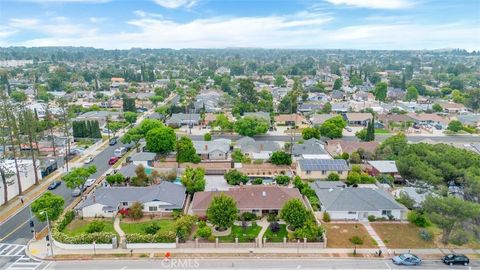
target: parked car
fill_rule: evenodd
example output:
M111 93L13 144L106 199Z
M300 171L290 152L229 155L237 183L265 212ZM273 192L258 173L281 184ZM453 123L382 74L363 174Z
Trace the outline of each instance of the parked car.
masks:
M438 124L436 124L435 127L437 130L442 130L442 125Z
M347 126L347 127L344 128L349 132L352 132L352 128Z
M57 188L57 187L61 185L61 181L54 181L48 186L48 190L53 190Z
M118 141L118 137L114 137L110 139L109 144L111 146L115 145Z
M92 156L89 156L85 159L84 164L88 164L92 162L94 159Z
M96 179L87 179L84 184L85 187L89 187L93 185L95 183Z
M402 254L398 256L393 257L392 260L394 264L399 265L405 265L409 266L420 265L422 261L421 260L418 256L414 255L415 254L405 253L407 254Z
M416 124L414 124L413 127L415 129L419 129L422 127L420 125Z
M109 165L112 165L116 163L120 158L121 157L114 156L110 158L108 162Z
M82 191L82 189L80 188L75 188L72 192L72 196L75 197L77 197L81 195Z
M469 263L469 258L466 256L462 254L448 254L442 258L442 261L446 264L451 266L455 264L458 264L467 266Z
M114 154L116 157L120 157L124 155L127 151L128 150L124 147L120 147L114 150Z

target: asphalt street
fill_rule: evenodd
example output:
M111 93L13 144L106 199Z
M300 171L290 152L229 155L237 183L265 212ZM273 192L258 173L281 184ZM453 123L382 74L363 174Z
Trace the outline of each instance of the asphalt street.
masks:
M480 143L480 136L463 135L455 136L427 136L409 135L407 137L409 141L415 142L419 142L423 140L428 139L440 143L471 143L476 142ZM278 141L291 142L291 136L287 135L259 135L253 137L257 140L270 141ZM237 140L243 136L238 135L224 134L222 135L213 135L212 137L213 139L224 138L233 140ZM375 138L376 141L382 141L395 134L385 135L386 134L379 135L377 134ZM348 141L358 141L358 138L354 136L345 136L341 139ZM203 135L187 135L193 140L203 140ZM295 141L301 140L303 138L300 136L295 136Z
M389 260L367 259L341 259L321 258L323 259L311 258L277 259L272 258L230 259L177 259L173 258L168 261L160 260L100 260L82 261L78 263L74 261L65 262L61 261L52 263L47 269L102 269L109 270L120 269L124 270L171 269L342 269L347 270L364 269L420 269L424 270L453 269L480 269L480 261L475 261L469 266L457 266L451 267L443 264L440 260L430 261L424 261L421 266L408 267L395 265Z
M23 209L6 221L0 226L0 243L26 245L33 236L31 232L29 223L30 217L30 209L28 204ZM120 142L113 146L109 146L97 155L94 159L92 163L86 166L95 165L97 169L96 173L92 175L92 178L98 178L111 167L108 163L109 158L112 156L115 149L124 145ZM65 206L69 205L75 198L71 195L72 190L67 188L64 182L52 192L63 197L65 200ZM33 216L34 223L36 231L41 231L46 226L46 222L40 222L37 218ZM4 269L5 265L9 262L4 258L0 257L0 269Z

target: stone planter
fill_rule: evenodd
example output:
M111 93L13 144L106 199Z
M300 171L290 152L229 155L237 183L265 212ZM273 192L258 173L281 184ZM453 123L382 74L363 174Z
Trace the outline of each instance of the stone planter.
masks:
M218 230L214 227L212 227L212 235L215 236L227 236L231 234L231 227L224 231L216 231Z
M294 231L290 230L289 226L287 224L286 229L288 233L294 233Z

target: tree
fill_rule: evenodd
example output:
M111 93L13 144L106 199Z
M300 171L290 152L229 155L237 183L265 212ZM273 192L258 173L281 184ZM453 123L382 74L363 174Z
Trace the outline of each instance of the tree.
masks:
M351 163L358 164L360 163L362 159L361 156L358 151L354 151L356 152L352 152L349 157L349 160Z
M460 121L456 120L452 120L448 125L447 129L451 131L456 133L457 132L458 132L463 129L463 125Z
M334 81L333 90L337 90L341 89L343 83L343 79L342 78L338 78Z
M320 139L320 133L318 129L311 127L307 127L302 130L302 136L304 140L308 140L312 138Z
M291 165L292 161L292 158L290 154L283 151L276 151L274 152L273 152L270 158L270 162L273 164L278 165Z
M374 91L375 99L381 101L385 101L387 96L387 84L384 82L381 82L377 83L374 89Z
M140 164L136 166L135 171L136 177L135 175L132 179L132 185L135 186L144 186L148 184L149 180L149 179L145 171L144 165Z
M237 217L238 211L235 200L232 198L222 193L218 196L215 196L212 200L206 212L208 220L220 230L225 230L232 226Z
M23 102L27 101L27 95L22 91L13 91L10 95L10 97L13 101L18 102Z
M366 132L365 141L374 141L375 139L375 131L374 124L374 120L373 118L369 121Z
M131 124L136 122L137 120L137 114L136 112L126 111L123 116L124 116L125 121L126 121Z
M151 130L158 128L164 127L163 123L159 120L155 119L145 119L139 124L138 128L138 132L144 136Z
M136 201L138 202L134 202L130 207L128 213L129 217L130 217L135 220L135 219L139 219L143 217L143 206L140 202Z
M223 113L216 116L216 120L212 123L212 127L219 127L222 132L225 131L227 131L233 129L233 125L226 116Z
M109 121L106 126L108 130L109 129L112 133L114 137L115 135L118 131L124 127L124 124L122 122L116 121Z
M46 192L31 204L31 210L39 220L43 222L46 221L46 215L48 215L48 219L51 221L57 220L60 215L63 211L64 201L63 197L56 195L49 191Z
M478 89L474 89L468 92L468 96L466 104L468 106L474 111L478 111L480 107L480 88L476 88Z
M432 105L432 110L436 112L443 112L443 110L442 106L437 103L436 103Z
M293 229L301 228L307 221L309 217L309 213L304 204L298 199L291 199L285 203L281 210L280 214L280 218L282 219Z
M327 180L330 181L339 181L340 179L339 175L336 173L331 173L327 176Z
M395 159L399 156L400 152L406 148L408 144L407 138L406 138L405 134L401 133L397 134L388 138L377 148L376 153L377 159L387 159L385 160Z
M419 95L418 91L414 86L410 86L407 88L406 95L405 99L408 101L417 100Z
M174 150L176 141L176 137L175 133L173 129L169 127L162 126L157 128L152 129L147 132L145 137L146 143L146 147L148 151L160 153L164 154L170 152Z
M135 103L135 99L126 97L124 97L123 100L123 111L125 112L129 111L132 112L136 112Z
M66 183L67 187L72 189L77 188L82 186L88 178L89 177L97 171L96 166L92 165L93 166L83 167L78 167L73 169L62 177L62 180Z
M190 138L185 136L183 136L177 141L176 146L176 158L177 162L183 163L184 162L191 162L196 163L200 162L201 158L196 154L196 150Z
M235 169L228 171L224 176L224 177L228 184L232 185L236 185L245 184L248 182L249 179L250 178L239 171Z
M283 175L277 175L275 178L275 182L279 185L285 185L285 186L289 184L291 179L289 176Z
M326 102L328 103L325 103L322 109L322 113L327 114L331 113L332 109L332 106L330 102Z
M37 133L39 126L38 116L31 110L25 107L23 107L20 112L19 117L19 130L22 135L26 136L29 147L29 150L32 161L34 171L35 185L39 185L39 178L37 168L37 160L36 153L38 150L38 144L37 139L38 135Z
M211 141L212 139L212 135L209 133L205 133L204 136L204 141Z
M455 90L452 91L451 96L454 102L459 103L463 103L465 99L464 95L460 91L455 89Z
M283 75L279 74L275 76L275 78L274 85L278 87L284 86L286 85L286 81Z
M244 117L243 119L237 120L234 126L235 131L239 134L243 136L247 136L252 137L252 136L260 134L264 134L268 131L269 125L266 120L254 117Z
M365 141L367 137L367 128L364 128L360 130L355 133L355 136L362 141Z
M117 184L123 184L125 182L125 178L121 173L117 172L118 173L108 175L106 178L106 180L110 185Z
M205 187L205 170L202 168L193 168L187 167L184 173L181 178L181 181L182 185L186 187L187 193L192 195L196 192L200 191L204 191Z
M454 196L443 197L435 196L429 196L423 203L423 208L429 219L440 228L443 230L442 241L445 245L448 243L452 230L463 222L480 215L480 205L478 204L460 199Z
M348 175L346 180L346 184L350 186L353 185L362 183L361 182L361 174L357 172L353 171L350 171Z
M258 99L257 94L254 83L249 79L241 79L239 80L238 89L238 94L239 92L241 102L245 103L256 104Z
M320 126L319 131L322 136L328 137L332 139L335 138L341 138L343 135L343 130L346 126L346 122L343 118L342 116L336 116L327 120Z

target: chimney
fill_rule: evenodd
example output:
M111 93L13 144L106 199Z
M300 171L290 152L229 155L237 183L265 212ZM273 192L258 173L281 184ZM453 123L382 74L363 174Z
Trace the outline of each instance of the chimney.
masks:
M205 148L204 146L205 150L208 150L208 144L205 144Z
M267 194L266 191L262 191L262 197L266 197Z
M260 144L260 151L263 151L264 149L264 145L262 144Z

